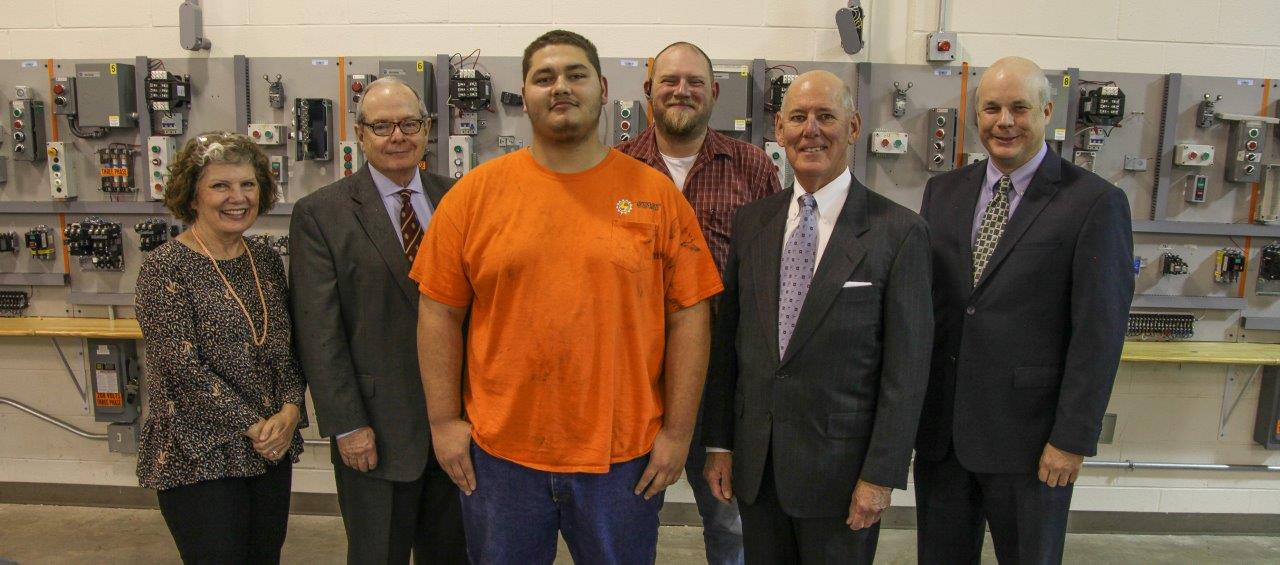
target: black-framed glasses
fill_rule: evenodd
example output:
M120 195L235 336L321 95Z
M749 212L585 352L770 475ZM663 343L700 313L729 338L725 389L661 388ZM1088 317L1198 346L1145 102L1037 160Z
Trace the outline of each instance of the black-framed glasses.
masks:
M360 124L368 128L376 135L382 137L391 136L397 126L404 135L412 135L417 133L422 130L426 122L424 118L405 119L399 122L382 121L371 123L361 121Z

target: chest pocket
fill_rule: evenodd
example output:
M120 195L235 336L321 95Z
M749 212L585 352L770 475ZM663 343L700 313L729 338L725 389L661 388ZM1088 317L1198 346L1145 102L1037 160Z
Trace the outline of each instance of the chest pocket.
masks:
M655 252L656 246L657 226L653 224L620 220L614 220L611 231L612 262L629 272L639 272L649 268L656 256Z

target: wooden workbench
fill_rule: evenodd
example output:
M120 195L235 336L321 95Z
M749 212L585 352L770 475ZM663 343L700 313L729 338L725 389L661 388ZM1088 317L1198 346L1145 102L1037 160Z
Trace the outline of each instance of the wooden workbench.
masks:
M17 317L13 318L0 318L0 336L19 337L77 337L100 338L140 339L142 335L138 322L132 319L66 318L42 317Z

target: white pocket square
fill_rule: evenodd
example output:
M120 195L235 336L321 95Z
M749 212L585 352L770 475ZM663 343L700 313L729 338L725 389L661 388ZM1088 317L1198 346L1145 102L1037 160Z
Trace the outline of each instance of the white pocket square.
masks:
M872 286L872 283L868 282L856 281L846 281L842 286L842 288L851 288Z

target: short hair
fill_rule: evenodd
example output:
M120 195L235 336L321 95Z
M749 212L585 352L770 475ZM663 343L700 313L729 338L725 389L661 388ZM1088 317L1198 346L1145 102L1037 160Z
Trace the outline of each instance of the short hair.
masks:
M404 87L410 91L414 95L421 117L425 119L431 119L425 104L419 93L401 79L394 76L387 76L378 79L372 82L364 89L365 95L361 96L356 108L355 119L357 124L364 124L364 109L368 94L376 88L383 88L395 85L399 85Z
M655 67L657 61L663 54L672 49L678 47L686 47L691 49L701 56L707 64L708 76L714 79L714 68L711 60L704 50L692 43L684 41L677 41L665 47L656 54L654 58Z
M1030 79L1034 84L1036 90L1038 91L1040 104L1042 108L1051 101L1052 95L1052 89L1051 84L1047 76L1042 73L1037 77L1033 77Z
M532 61L533 54L542 48L553 45L568 45L580 48L585 52L590 63L594 68L599 76L603 76L602 70L597 49L592 42L581 35L567 30L557 29L545 33L538 37L524 49L522 61L522 80L528 77Z
M226 132L206 132L187 141L174 160L164 192L164 204L177 219L188 224L193 223L196 218L194 206L199 182L207 165L217 163L238 164L247 163L252 166L259 186L258 215L264 215L273 207L280 194L279 187L272 175L268 158L258 145L242 134Z

